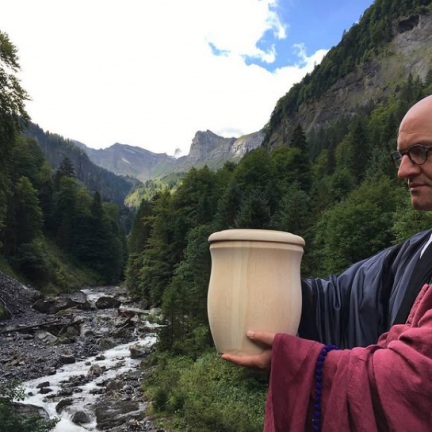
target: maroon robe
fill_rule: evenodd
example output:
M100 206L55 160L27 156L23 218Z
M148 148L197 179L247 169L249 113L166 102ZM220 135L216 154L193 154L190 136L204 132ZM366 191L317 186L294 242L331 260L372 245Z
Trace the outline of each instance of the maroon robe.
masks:
M402 432L409 431L421 432L432 431L432 285L425 285L417 297L406 323L392 326L389 331L381 336L377 344L349 350L331 351L327 354L323 367L321 431L329 432L362 431L366 432L385 431ZM315 367L317 359L324 345L320 343L283 334L277 334L273 343L272 366L269 391L267 399L264 432L294 432L313 431L313 400L315 393Z

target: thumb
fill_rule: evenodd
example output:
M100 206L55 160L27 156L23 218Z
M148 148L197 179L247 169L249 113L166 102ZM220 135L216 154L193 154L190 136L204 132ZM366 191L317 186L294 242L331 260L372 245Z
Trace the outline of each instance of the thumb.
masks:
M273 343L275 337L274 333L265 332L261 331L254 331L250 330L247 332L247 336L250 340L260 342L271 347Z

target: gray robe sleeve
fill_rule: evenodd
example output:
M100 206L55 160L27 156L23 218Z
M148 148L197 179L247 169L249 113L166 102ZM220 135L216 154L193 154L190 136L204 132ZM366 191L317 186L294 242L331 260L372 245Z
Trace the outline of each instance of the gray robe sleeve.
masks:
M367 346L377 342L380 335L389 329L397 313L408 285L410 277L421 250L430 235L430 231L420 233L404 242L384 250L372 257L355 264L340 275L333 275L327 278L309 278L302 281L303 304L299 335L304 338L315 340L328 344L335 344L342 348L351 348L357 346Z

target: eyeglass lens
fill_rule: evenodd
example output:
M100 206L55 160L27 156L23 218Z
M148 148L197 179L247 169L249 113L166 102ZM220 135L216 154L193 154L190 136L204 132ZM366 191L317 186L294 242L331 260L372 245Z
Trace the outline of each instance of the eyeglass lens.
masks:
M410 148L406 151L402 152L393 152L392 155L395 164L398 169L400 165L402 160L403 155L408 155L411 162L417 165L420 165L426 162L430 148L419 145L415 145Z

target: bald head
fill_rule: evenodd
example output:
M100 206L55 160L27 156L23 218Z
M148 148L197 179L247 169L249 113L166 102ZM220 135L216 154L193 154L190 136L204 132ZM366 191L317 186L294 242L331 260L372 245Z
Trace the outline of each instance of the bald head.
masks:
M400 151L414 144L422 144L426 138L427 140L427 144L432 144L430 140L432 136L432 95L430 95L418 102L407 112L400 125L398 139L398 147Z
M432 95L426 97L419 102L416 103L405 115L399 127L398 148L402 145L406 148L406 142L410 145L417 144L422 144L425 135L427 135L429 140L432 135ZM428 144L432 144L429 141Z

